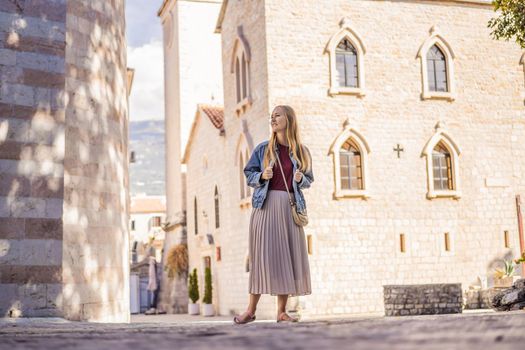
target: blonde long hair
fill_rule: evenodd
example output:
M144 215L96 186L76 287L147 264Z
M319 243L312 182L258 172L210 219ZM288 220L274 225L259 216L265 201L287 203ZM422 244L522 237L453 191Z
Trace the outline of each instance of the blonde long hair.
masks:
M295 112L292 107L285 105L279 105L274 108L280 108L286 117L287 121L286 138L294 158L298 161L298 168L301 172L305 172L311 165L311 160L307 150L302 144L300 138L297 120ZM270 160L275 160L275 150L277 139L276 133L272 131L269 138L269 142L264 154L263 163L264 169L269 166Z

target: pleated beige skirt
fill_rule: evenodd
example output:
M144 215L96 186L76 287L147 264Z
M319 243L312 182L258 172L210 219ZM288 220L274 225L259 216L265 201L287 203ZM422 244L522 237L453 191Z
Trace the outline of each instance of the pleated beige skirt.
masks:
M254 294L288 295L294 296L311 294L311 285L309 264L303 227L296 225L293 219L287 192L276 190L269 190L262 208L253 208L250 219L249 230L249 257L250 261L249 286L249 293Z

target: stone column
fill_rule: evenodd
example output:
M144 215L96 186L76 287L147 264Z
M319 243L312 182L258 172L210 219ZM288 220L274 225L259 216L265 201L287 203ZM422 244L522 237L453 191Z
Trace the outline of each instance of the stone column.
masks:
M57 316L75 320L114 321L125 322L129 320L129 292L127 159L128 125L126 86L126 56L124 0L17 0L0 2L0 293L0 316Z
M166 197L167 223L163 257L165 262L168 251L177 244L186 243L185 229L183 231L184 215L182 205L184 201L181 171L181 108L180 93L181 89L180 78L180 61L178 24L178 1L168 1L163 6L159 14L163 28L164 64L165 113L166 171ZM161 288L161 304L168 312L177 313L187 313L188 296L187 295L186 276L175 277L170 280L165 272Z

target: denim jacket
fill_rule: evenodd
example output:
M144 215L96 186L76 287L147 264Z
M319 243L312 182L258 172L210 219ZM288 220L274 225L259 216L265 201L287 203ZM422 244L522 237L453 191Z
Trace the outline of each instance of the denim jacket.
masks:
M247 164L243 170L246 177L248 186L255 188L252 198L252 208L262 208L265 199L268 191L269 180L260 179L263 171L263 163L264 153L269 142L268 140L256 146ZM310 166L303 174L301 181L298 183L294 180L292 181L293 187L293 198L295 198L297 211L301 213L306 211L306 205L304 197L301 190L309 188L314 179L311 163ZM298 163L290 151L290 158L293 165L293 174L295 174ZM305 147L310 158L311 159L310 151ZM278 147L276 147L277 154L279 151ZM278 166L277 162L275 166Z

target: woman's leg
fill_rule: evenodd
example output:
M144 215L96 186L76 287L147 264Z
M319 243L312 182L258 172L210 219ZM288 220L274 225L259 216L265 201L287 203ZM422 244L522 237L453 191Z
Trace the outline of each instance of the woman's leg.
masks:
M286 306L288 298L288 295L278 295L278 309L277 320L278 322L285 321L296 322L299 320L296 318L290 317L286 312Z
M282 314L280 313L286 312L286 306L288 298L288 295L278 295L278 316Z
M250 294L250 300L248 308L243 314L234 317L234 322L240 324L247 323L255 320L255 314L258 302L260 298L261 294Z
M256 311L257 305L261 296L261 294L250 294L250 300L247 312L248 311L253 315L254 315Z

